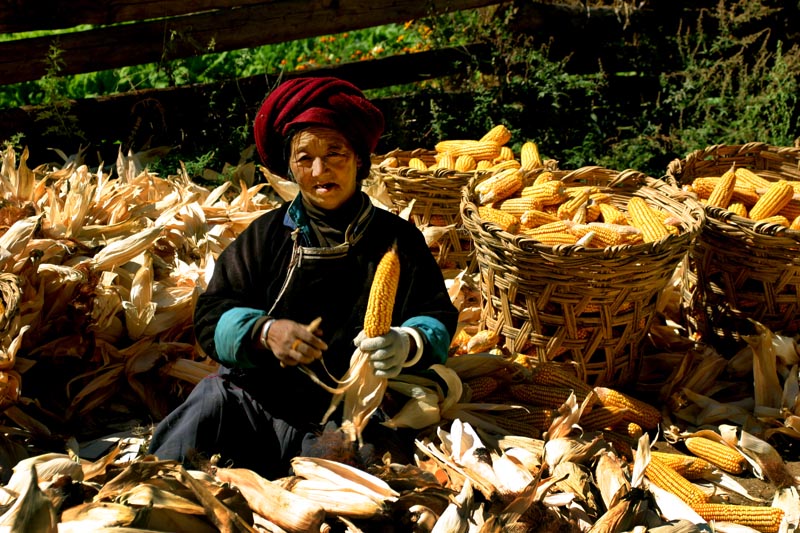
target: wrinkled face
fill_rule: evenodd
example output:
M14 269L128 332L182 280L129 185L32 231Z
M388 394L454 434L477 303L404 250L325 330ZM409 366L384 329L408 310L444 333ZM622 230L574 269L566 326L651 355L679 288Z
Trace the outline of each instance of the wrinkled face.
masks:
M296 133L292 138L289 166L303 196L312 204L322 209L333 210L344 204L356 191L356 179L358 160L349 142L340 132L330 128L312 126Z

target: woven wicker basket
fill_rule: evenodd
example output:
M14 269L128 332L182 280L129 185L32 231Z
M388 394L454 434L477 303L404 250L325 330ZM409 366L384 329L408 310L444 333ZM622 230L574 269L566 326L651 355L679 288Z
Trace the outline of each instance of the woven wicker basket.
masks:
M473 180L464 188L461 207L463 220L475 243L482 298L482 327L500 332L504 350L511 354L526 353L532 362L557 361L571 364L579 378L592 385L624 385L634 380L639 368L642 342L654 317L658 297L687 253L692 240L704 222L703 206L671 184L631 170L620 172L598 167L584 167L573 171L554 171L566 185L597 185L609 193L614 204L625 211L628 198L634 195L642 197L652 206L667 211L679 219L681 231L653 243L596 248L573 245L547 246L522 235L511 234L479 218L474 188L479 180Z
M773 331L791 335L800 331L800 232L779 225L761 223L735 215L726 209L706 207L706 223L689 255L689 265L684 274L683 304L688 328L707 342L722 347L734 346L741 341L741 335L752 330L751 320L756 320ZM800 181L800 148L780 147L754 142L741 145L716 145L692 152L683 159L672 161L666 173L683 186L698 177L721 175L733 165L750 169L770 181L782 180ZM791 208L800 211L800 202L793 200Z
M409 160L415 156L430 165L434 163L435 151L419 149L411 151L395 150L387 154L373 158L372 178L383 183L392 202L394 211L399 212L405 209L414 202L408 218L421 229L436 227L450 227L429 245L441 269L466 269L474 258L474 248L469 234L463 227L460 212L461 190L477 172L462 172L449 169L427 170L418 170L407 166ZM379 164L390 157L396 157L400 166L393 168Z

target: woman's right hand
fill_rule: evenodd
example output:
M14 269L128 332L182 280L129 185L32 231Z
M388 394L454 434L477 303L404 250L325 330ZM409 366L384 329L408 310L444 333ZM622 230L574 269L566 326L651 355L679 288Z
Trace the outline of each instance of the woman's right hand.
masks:
M309 332L309 326L287 319L276 319L269 329L267 337L267 345L283 366L295 366L299 364L308 364L321 357L323 353L329 346L320 338L322 331L319 327Z

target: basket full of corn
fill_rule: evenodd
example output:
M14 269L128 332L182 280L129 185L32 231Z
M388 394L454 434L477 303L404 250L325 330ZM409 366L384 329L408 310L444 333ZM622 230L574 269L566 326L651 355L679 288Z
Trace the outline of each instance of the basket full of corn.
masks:
M543 171L531 180L518 175L502 178L474 179L464 188L461 206L463 220L474 241L481 282L482 328L498 333L504 353L532 366L549 360L573 366L577 376L590 385L624 385L634 380L640 365L642 342L656 313L659 296L686 255L693 238L704 222L703 206L671 183L655 179L633 170L617 171L595 166L572 170Z
M684 158L671 162L666 172L686 190L696 195L704 206L707 222L689 255L689 266L684 273L682 303L687 326L692 333L710 343L725 346L738 344L744 333L752 330L752 320L757 321L774 332L791 335L800 331L800 191L800 148L779 147L757 142L739 145L715 145L691 152Z
M444 140L437 143L432 151L420 148L409 151L399 149L373 158L371 178L383 185L395 211L400 212L409 209L409 217L424 233L440 267L444 269L464 269L470 266L474 256L474 249L470 234L463 227L460 210L462 189L472 177L478 174L491 175L512 168L532 172L545 167L532 140L524 143L518 157L508 144L513 134L503 124L492 127L480 139Z

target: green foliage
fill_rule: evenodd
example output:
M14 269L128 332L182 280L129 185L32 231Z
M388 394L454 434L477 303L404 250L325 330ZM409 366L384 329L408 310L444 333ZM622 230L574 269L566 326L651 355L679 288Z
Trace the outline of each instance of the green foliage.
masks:
M59 137L75 137L81 139L85 136L79 126L77 117L71 113L71 101L64 96L62 88L65 80L59 75L64 65L57 39L49 48L46 74L37 82L43 93L43 106L39 111L36 117L36 121L42 121L46 124L45 133Z

